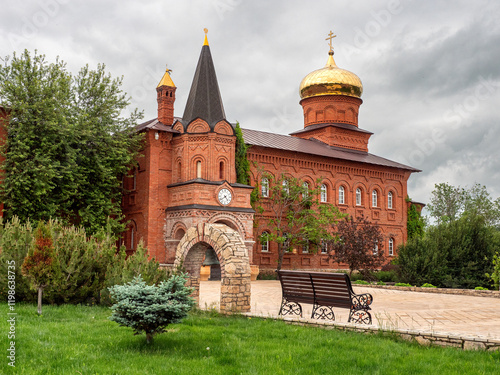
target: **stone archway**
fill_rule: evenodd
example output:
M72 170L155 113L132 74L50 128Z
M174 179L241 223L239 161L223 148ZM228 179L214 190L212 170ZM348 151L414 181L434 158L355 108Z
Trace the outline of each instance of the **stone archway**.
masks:
M188 285L194 288L193 297L199 302L200 269L207 246L211 246L215 250L221 266L221 289L220 312L250 312L250 268L248 251L239 233L223 224L216 224L202 223L194 227L190 227L177 246L175 262L175 268L182 263L189 275Z

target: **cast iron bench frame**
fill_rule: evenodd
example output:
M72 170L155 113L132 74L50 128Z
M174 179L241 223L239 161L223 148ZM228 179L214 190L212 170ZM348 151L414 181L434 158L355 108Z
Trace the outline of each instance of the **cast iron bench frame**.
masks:
M341 273L313 272L301 271L279 270L277 272L281 284L282 292L282 300L279 315L293 314L302 316L302 308L301 303L313 304L313 308L311 318L316 319L323 319L336 320L332 307L348 308L350 310L348 322L372 324L372 317L368 310L372 310L369 306L373 301L372 295L368 293L362 294L354 294L348 274Z

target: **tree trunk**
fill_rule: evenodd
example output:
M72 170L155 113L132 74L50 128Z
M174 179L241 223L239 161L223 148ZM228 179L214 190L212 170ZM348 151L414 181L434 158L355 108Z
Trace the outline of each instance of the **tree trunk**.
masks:
M41 287L38 287L38 315L42 315L42 297L43 287L39 286Z
M147 344L148 344L152 343L153 339L153 334L148 332L146 334L146 338Z
M284 248L283 244L279 244L278 249L278 259L277 270L281 270L282 262L283 262L284 252Z

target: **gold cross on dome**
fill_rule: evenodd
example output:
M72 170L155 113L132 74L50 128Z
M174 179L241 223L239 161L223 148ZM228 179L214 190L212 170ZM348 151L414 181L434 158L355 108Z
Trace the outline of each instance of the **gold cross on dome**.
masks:
M171 71L172 73L172 70L168 68L168 64L166 64L166 72L170 73Z
M330 51L333 51L333 47L332 42L333 38L337 37L336 36L336 34L335 36L331 30L330 32L328 35L329 35L330 36L325 39L325 40L329 40Z

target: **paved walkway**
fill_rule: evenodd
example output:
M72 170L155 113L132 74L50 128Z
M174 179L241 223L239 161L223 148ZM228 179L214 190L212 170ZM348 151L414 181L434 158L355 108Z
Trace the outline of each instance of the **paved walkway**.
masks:
M353 286L355 293L371 293L374 299L371 312L373 320L373 326L385 329L407 329L432 333L492 339L500 339L500 298L496 298L428 293L404 291ZM281 290L279 281L256 281L251 283L251 314L256 316L277 317L281 302ZM201 309L212 308L218 308L220 297L220 282L216 281L201 282L200 293L200 305ZM349 310L345 309L335 309L336 322L347 323ZM305 305L304 310L304 317L311 316L311 306Z

